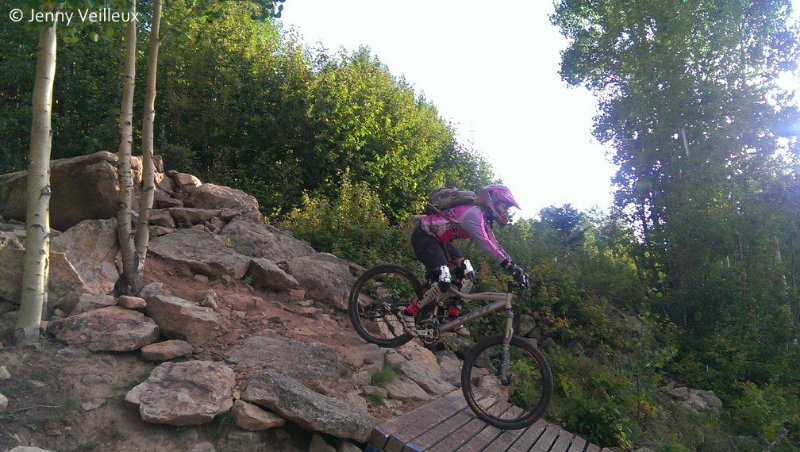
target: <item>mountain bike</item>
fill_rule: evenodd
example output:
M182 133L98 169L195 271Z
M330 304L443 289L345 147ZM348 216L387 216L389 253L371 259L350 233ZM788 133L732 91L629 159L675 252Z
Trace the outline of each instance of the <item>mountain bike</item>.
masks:
M522 289L516 282L509 282L507 292L461 293L451 284L447 292L439 300L430 303L421 310L417 323L418 338L429 347L437 342L443 333L454 330L466 322L503 310L506 316L505 333L483 338L469 351L463 364L461 375L462 390L468 405L478 418L496 427L509 430L526 428L542 417L552 397L553 390L552 373L544 356L531 342L514 334L513 296ZM422 298L422 285L411 270L393 264L382 264L366 270L356 281L350 294L348 312L355 330L365 341L387 348L398 347L412 340L413 336L404 329L399 317L408 305L416 298ZM467 302L487 301L491 303L453 320L448 320L446 307L452 295Z

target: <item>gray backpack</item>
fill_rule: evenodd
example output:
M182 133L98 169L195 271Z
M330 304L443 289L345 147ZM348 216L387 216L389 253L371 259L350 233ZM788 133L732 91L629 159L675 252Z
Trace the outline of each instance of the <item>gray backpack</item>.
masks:
M425 212L427 214L441 213L441 211L447 209L462 205L469 205L474 204L477 198L476 194L472 191L466 190L460 190L455 187L440 187L432 192L429 196L428 204L426 205Z

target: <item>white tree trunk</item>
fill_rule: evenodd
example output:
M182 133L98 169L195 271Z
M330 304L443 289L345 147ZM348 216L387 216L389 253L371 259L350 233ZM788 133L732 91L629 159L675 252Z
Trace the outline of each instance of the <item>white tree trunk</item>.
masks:
M153 203L155 186L154 181L154 166L152 158L153 153L156 82L160 38L159 34L162 4L161 0L154 0L148 60L145 101L144 107L142 152L143 160L143 176L136 236L136 253L138 260L138 264L135 288L137 292L141 289L144 279L144 271L149 239L149 214Z
M26 247L22 285L23 289L20 309L14 334L17 344L38 341L43 308L46 298L49 263L49 203L51 195L49 165L52 139L51 118L52 95L56 64L56 24L42 29L39 40L35 82L32 100L32 120L30 150L30 161L28 169L26 219Z
M137 33L135 20L127 23L125 39L125 65L122 79L123 87L123 93L119 123L120 133L120 141L118 151L118 165L119 199L117 215L118 235L122 256L123 269L122 278L123 282L122 286L126 293L131 292L134 286L137 272L137 260L131 214L132 206L133 179L131 169L133 105L135 82L136 44ZM130 12L135 15L136 7L135 1Z

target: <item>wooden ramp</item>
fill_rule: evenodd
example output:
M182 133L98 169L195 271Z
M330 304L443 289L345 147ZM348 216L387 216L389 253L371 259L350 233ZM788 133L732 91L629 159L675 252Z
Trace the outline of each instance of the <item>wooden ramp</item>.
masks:
M540 420L527 429L503 431L487 424L477 418L467 406L461 391L458 390L376 427L371 434L367 451L402 452L498 452L502 451L527 452L601 452L599 447L548 422Z

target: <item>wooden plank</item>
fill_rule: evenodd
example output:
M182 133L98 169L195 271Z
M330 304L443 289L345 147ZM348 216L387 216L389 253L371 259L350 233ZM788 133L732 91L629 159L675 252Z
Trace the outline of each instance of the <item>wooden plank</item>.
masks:
M557 426L553 424L550 424L531 450L531 452L547 452L553 444L557 438L561 429Z
M415 450L423 450L439 442L466 424L475 417L471 410L467 407L464 408L435 428L424 433L420 436L412 440L412 444L407 444L403 452L411 452Z
M390 435L383 449L386 452L401 452L407 443L447 419L453 416L462 408L466 407L466 402L463 397L455 398L451 398L443 397L429 404L433 408L420 413L410 412L415 414L407 418L407 424L400 428Z
M558 438L555 443L550 450L550 452L566 452L570 445L574 436L574 434L561 430Z
M454 391L445 396L440 398L430 403L395 418L374 428L368 441L368 444L380 449L384 448L391 434L405 427L413 417L424 414L429 411L434 411L438 410L440 405L459 398L463 399L463 394L459 391Z
M578 436L575 436L569 449L568 452L583 452L586 446L587 442L586 440Z
M586 452L600 452L600 447L594 444L589 444L586 450Z
M513 444L515 440L525 432L525 429L520 429L516 430L510 430L500 431L490 443L482 452L504 452ZM513 405L507 414L515 417L521 415L524 411L520 408Z
M542 435L549 424L545 421L540 419L530 427L524 431L522 435L514 442L508 450L511 452L527 452Z
M496 427L487 424L485 428L466 443L459 447L459 452L480 452L502 433L502 430ZM499 413L498 417L501 417L509 412L513 405L508 404L507 408Z
M473 417L469 422L446 437L439 442L434 444L425 451L450 452L457 450L459 446L467 441L477 434L486 427L486 424L480 419Z

